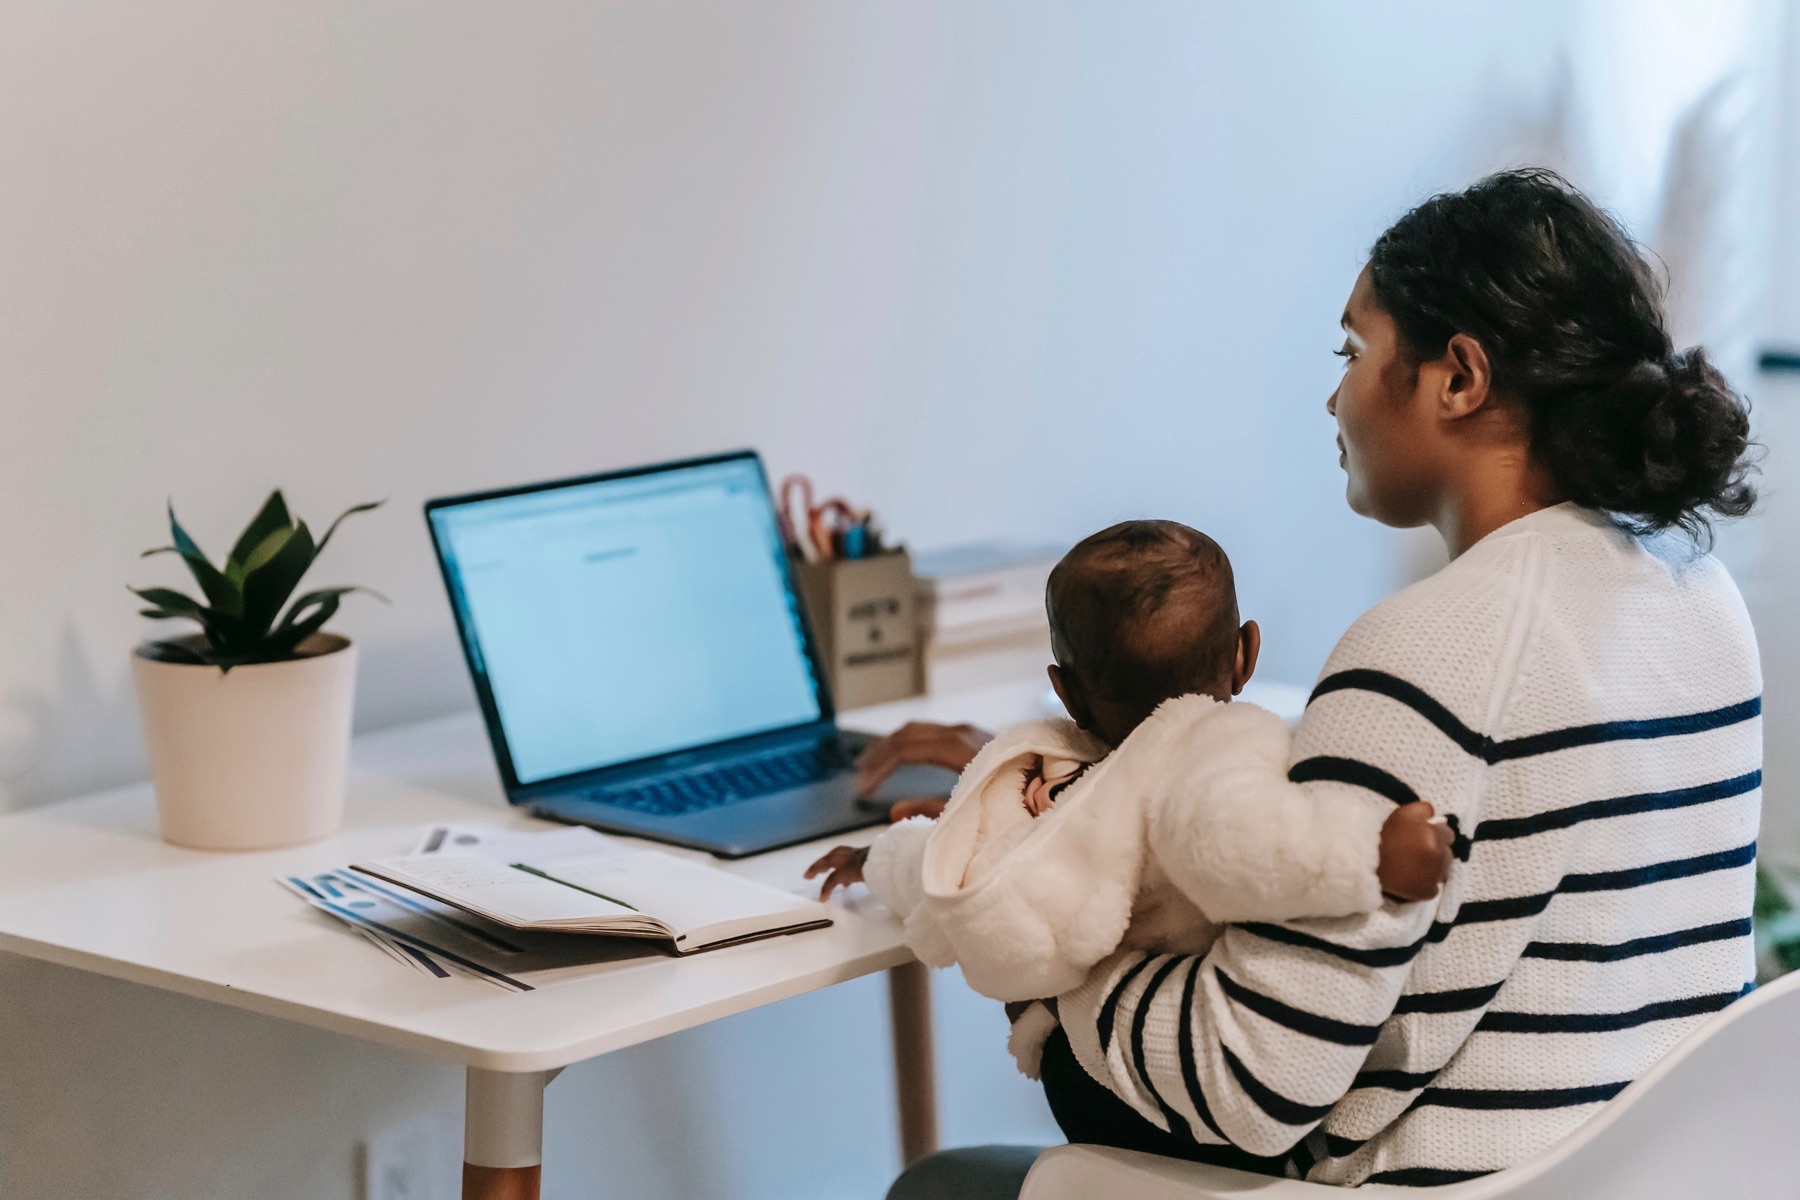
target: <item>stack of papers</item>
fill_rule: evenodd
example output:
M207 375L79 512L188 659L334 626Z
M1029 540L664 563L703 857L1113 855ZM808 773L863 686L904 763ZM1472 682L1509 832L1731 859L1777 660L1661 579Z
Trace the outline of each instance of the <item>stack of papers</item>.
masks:
M831 924L827 909L815 902L734 876L704 864L637 847L582 827L527 834L496 827L442 825L430 827L409 856L373 860L314 875L285 877L279 882L315 907L348 924L395 959L436 978L471 976L514 992L593 974L618 962L648 956L690 953Z
M971 653L994 643L1049 633L1044 598L1048 576L1066 548L1062 546L984 542L917 554L913 566L920 583L932 654Z

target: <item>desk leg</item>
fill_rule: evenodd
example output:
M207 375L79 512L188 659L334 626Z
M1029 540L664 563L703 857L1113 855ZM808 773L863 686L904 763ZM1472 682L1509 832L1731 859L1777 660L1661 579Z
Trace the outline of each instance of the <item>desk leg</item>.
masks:
M502 1073L469 1067L467 1071L464 1160L462 1200L539 1200L544 1088L553 1072Z
M938 1149L938 1123L929 968L916 961L890 969L888 976L898 1099L900 1136L903 1165L908 1165Z

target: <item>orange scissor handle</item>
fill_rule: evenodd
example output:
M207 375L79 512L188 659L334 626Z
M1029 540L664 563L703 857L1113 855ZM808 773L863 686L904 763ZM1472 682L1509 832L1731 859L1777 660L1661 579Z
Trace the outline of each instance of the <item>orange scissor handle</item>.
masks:
M836 557L835 537L866 520L868 514L855 509L841 496L815 503L814 485L809 477L800 472L784 477L778 489L778 517L784 537L807 561L823 561ZM796 499L799 503L798 517L795 506Z
M788 543L808 561L813 561L820 557L816 547L811 541L811 526L814 491L813 484L809 477L799 472L783 478L778 490L778 517L782 532ZM802 516L798 522L794 517L794 501L797 496L800 502Z

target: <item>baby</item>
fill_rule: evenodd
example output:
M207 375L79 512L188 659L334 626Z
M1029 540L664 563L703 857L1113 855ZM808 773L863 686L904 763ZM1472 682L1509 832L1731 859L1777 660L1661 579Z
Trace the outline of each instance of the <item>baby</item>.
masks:
M1280 718L1251 704L1228 704L1253 674L1261 642L1257 625L1240 621L1231 566L1223 551L1203 533L1171 521L1131 521L1083 539L1053 569L1046 592L1053 653L1050 681L1072 719L1030 722L1001 732L964 771L940 819L917 817L890 827L866 851L840 847L813 865L807 877L829 871L821 894L859 879L903 921L912 951L932 966L959 964L975 990L1010 1003L1055 996L1078 985L1093 965L1121 946L1167 953L1203 954L1225 922L1343 916L1375 909L1386 895L1399 900L1430 899L1449 870L1451 833L1422 801L1405 806L1308 796L1285 786L1291 732ZM1056 1023L1046 1006L1033 1004L1015 1022L1010 1046L1022 1071L1035 1078L1041 1047Z

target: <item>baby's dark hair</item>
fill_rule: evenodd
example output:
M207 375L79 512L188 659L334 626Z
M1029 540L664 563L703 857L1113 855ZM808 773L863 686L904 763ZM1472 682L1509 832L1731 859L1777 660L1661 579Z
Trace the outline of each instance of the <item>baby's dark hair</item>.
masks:
M1134 520L1115 525L1081 541L1064 556L1048 578L1046 601L1056 661L1085 684L1145 717L1164 700L1184 694L1229 690L1236 655L1239 621L1233 569L1223 550L1206 534L1171 520Z
M1403 216L1376 241L1368 267L1373 290L1415 359L1434 357L1460 331L1478 340L1489 358L1495 392L1519 406L1528 424L1531 450L1564 498L1615 513L1643 532L1679 526L1705 540L1713 517L1742 517L1755 503L1747 405L1699 347L1677 351L1664 324L1661 281L1620 224L1560 176L1535 167L1492 175L1461 192L1436 195Z

